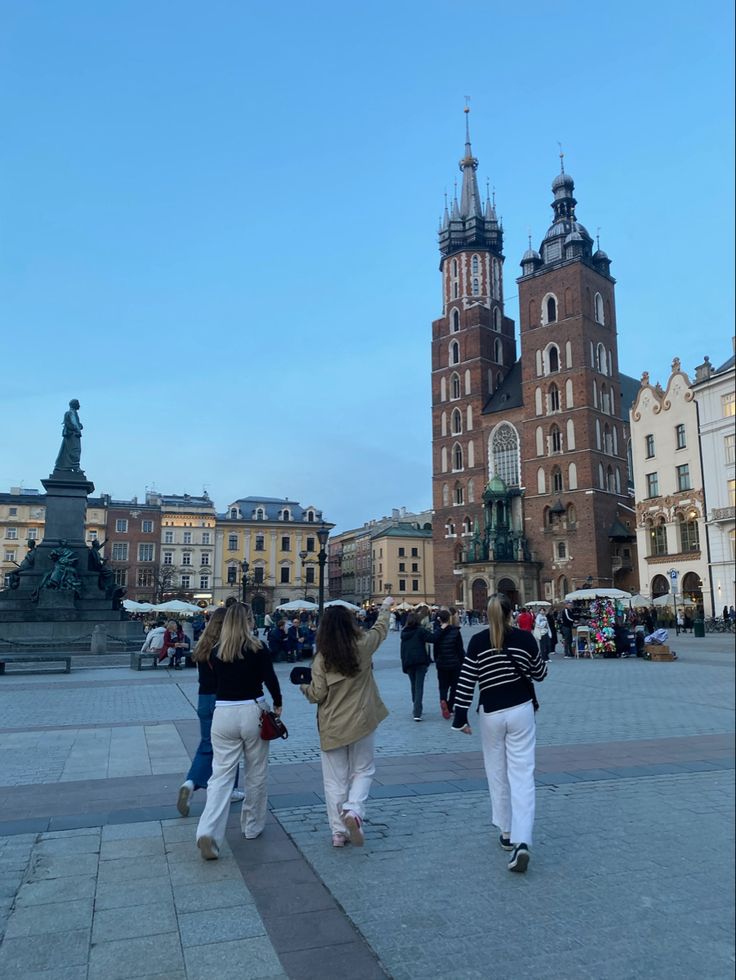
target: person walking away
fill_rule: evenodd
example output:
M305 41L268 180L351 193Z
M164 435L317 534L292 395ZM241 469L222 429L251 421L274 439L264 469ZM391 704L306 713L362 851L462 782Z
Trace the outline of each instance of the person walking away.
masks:
M289 626L286 638L286 657L289 662L295 662L299 659L300 645L299 627L300 623L298 618L294 618Z
M507 867L509 871L524 873L529 865L535 810L535 698L532 680L542 681L547 675L547 666L541 658L536 641L531 633L511 626L511 603L505 594L495 594L490 597L488 604L489 629L481 631L470 638L456 693L453 731L472 734L468 720L468 710L473 700L476 684L480 688L478 712L482 748L491 801L492 821L500 831L499 844L511 854Z
M530 610L524 607L519 612L516 625L520 629L530 632L534 629L535 619Z
M547 614L547 619L550 636L550 654L555 654L558 641L557 624L555 610L551 609Z
M140 652L154 652L158 654L158 662L165 658L165 654L163 654L164 638L166 631L166 627L163 620L159 620L154 627L150 629L145 638Z
M358 847L364 843L363 822L366 803L375 769L375 729L389 714L378 693L372 666L372 656L387 636L392 597L386 597L372 629L362 630L350 610L336 605L325 609L319 623L311 683L299 685L302 692L310 702L316 704L326 809L334 847L343 847L348 840Z
M197 711L200 727L200 741L186 778L179 790L176 808L183 817L188 817L192 794L198 789L206 788L212 773L213 750L211 740L211 728L216 699L216 681L214 671L208 660L213 648L218 643L226 611L223 606L214 611L193 653L193 659L198 669L199 681ZM236 770L234 789L231 794L231 802L244 800L244 792L238 788L239 771Z
M423 706L423 692L426 673L431 660L426 645L434 642L433 631L420 624L420 610L409 614L406 625L401 632L400 649L401 662L403 672L408 675L410 682L413 707L413 717L416 722L421 721Z
M550 632L546 614L540 608L535 617L533 634L538 644L541 656L543 661L548 662L550 653Z
M449 609L441 609L438 614L439 629L434 638L434 656L437 672L439 691L440 707L443 718L449 719L453 710L456 687L465 652L459 627L452 622L453 616Z
M573 658L573 630L575 623L575 618L573 613L571 604L566 602L559 617L560 625L560 631L562 635L564 648L564 658Z
M237 602L227 610L219 641L208 658L216 677L216 700L211 732L213 752L213 772L208 784L207 801L196 830L196 841L203 858L207 860L217 859L225 831L235 774L241 753L245 755L245 796L241 813L241 832L246 839L254 839L263 832L267 815L267 769L270 743L260 738L260 714L267 709L263 690L264 684L273 698L273 712L280 716L282 712L281 690L268 651L253 635L254 620L250 605Z

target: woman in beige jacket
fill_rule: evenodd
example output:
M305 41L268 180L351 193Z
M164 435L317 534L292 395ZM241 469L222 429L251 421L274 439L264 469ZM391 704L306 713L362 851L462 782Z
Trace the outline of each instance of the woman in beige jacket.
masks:
M388 597L383 601L378 619L370 630L362 632L350 610L334 605L323 612L316 639L317 652L313 661L311 683L299 686L309 701L318 705L317 715L326 806L334 847L342 847L349 840L358 847L364 843L362 825L365 805L375 771L374 752L375 729L389 713L381 699L373 676L372 656L386 637L393 598Z

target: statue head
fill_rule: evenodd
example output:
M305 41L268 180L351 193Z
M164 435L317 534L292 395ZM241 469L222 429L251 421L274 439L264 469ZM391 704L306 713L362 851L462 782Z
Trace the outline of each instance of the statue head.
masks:
M69 407L73 410L79 410L80 406L80 402L76 399L72 399L69 403Z

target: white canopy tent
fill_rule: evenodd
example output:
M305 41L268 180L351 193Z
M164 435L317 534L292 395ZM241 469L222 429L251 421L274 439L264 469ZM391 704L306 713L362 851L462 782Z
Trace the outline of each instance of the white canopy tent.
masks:
M335 599L324 603L324 608L327 608L337 606L345 608L355 612L361 612L361 607L342 599Z
M670 593L669 593L656 597L652 602L656 606L660 607L665 606L672 606L674 609L675 598L678 606L696 605L690 597L677 594L676 596Z
M564 597L566 601L587 600L592 600L596 598L606 598L622 600L628 600L632 598L630 593L614 588L592 588L588 589L579 589L569 593Z
M639 594L631 596L630 603L631 608L642 608L649 607L652 603L651 598Z
M528 607L541 608L545 608L550 607L551 603L547 601L543 600L537 600L533 601L529 601L524 604Z
M308 600L303 600L294 600L280 605L276 607L276 611L315 611L320 607L315 603Z
M152 611L168 613L178 613L183 614L196 613L201 613L202 609L197 605L180 600L175 599L157 605L152 607Z

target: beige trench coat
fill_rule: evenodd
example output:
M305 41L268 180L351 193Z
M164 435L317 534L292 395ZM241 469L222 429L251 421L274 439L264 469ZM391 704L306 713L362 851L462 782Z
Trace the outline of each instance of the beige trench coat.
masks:
M327 751L353 743L371 733L389 713L381 699L373 676L372 655L387 636L390 615L389 610L381 611L374 626L358 638L359 673L352 678L332 671L327 671L321 654L316 652L312 666L312 682L308 685L301 685L301 690L309 701L318 705L317 718L321 749Z

